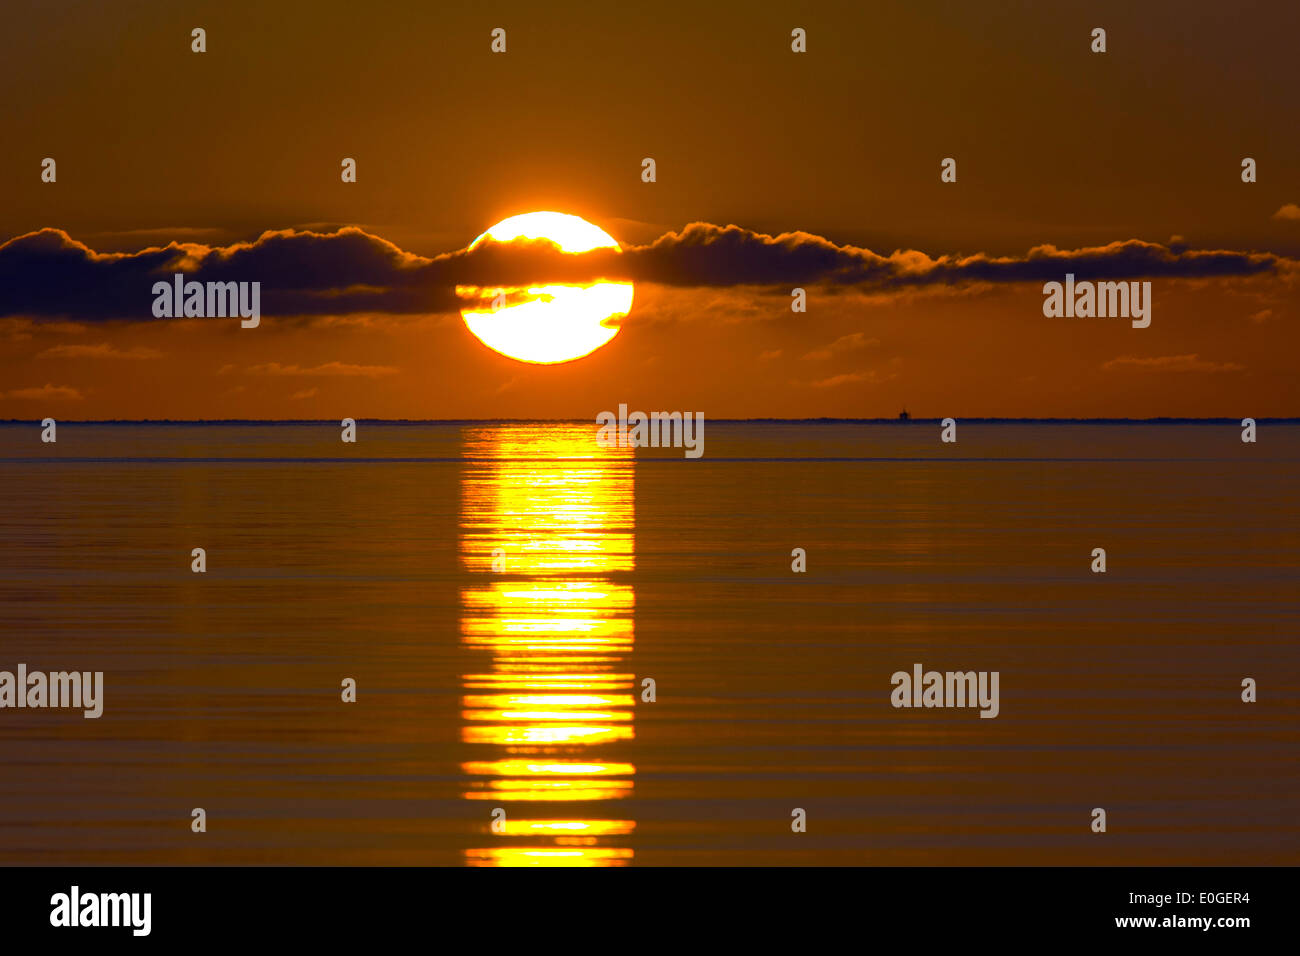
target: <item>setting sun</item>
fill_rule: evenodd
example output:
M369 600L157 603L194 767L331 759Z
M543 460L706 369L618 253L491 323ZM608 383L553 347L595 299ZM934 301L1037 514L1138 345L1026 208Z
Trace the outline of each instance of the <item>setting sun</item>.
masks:
M511 298L509 304L490 308L468 307L461 312L467 326L485 345L502 354L521 361L542 364L566 362L582 357L608 343L618 332L617 320L629 313L633 296L633 283L600 281L585 285L552 285L472 290L481 302L491 302L503 293ZM576 216L553 212L535 212L514 216L500 222L473 241L470 250L489 238L503 243L518 239L548 239L566 253L579 253L601 248L619 249L617 242L600 228Z

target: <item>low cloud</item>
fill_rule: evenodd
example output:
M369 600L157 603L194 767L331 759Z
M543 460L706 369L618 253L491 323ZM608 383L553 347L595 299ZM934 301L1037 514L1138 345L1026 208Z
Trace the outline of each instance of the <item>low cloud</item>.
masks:
M37 358L109 359L134 360L162 359L163 353L156 349L145 347L137 347L126 349L119 349L107 343L93 345L74 344L53 346L38 353Z
M858 372L856 373L847 373L833 376L810 383L811 387L818 388L831 388L854 383L868 381L868 373Z
M1300 220L1300 205L1293 203L1288 203L1279 208L1272 216L1273 219L1287 221L1295 221Z
M1215 362L1201 359L1197 353L1152 357L1121 356L1103 363L1101 367L1105 370L1130 369L1141 369L1157 371L1184 372L1234 372L1244 370L1245 366L1232 362Z
M67 386L58 386L48 383L43 386L22 388L0 393L0 397L12 399L51 401L78 401L83 399L83 395L78 389Z

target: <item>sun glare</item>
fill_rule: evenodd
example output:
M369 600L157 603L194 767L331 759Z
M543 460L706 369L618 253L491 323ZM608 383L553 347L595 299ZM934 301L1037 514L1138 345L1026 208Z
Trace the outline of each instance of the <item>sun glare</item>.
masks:
M473 295L481 304L461 310L468 329L491 349L516 360L541 364L563 363L585 356L609 342L620 331L617 320L628 314L634 294L631 282L600 281L585 285L551 285L505 288L458 288L458 293ZM471 249L490 238L503 243L516 239L547 239L557 244L564 253L579 253L602 248L619 249L617 242L600 228L576 216L554 212L533 212L508 218L490 228L471 243Z

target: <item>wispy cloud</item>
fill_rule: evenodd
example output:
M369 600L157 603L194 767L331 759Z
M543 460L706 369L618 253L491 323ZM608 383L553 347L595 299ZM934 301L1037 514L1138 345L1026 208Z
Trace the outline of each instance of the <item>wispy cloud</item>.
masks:
M1196 353L1189 354L1149 357L1121 356L1107 361L1100 366L1105 370L1128 369L1142 369L1158 371L1183 372L1234 372L1244 370L1245 366L1234 362L1215 362L1201 359Z
M246 369L249 374L279 376L320 376L343 377L363 377L374 378L397 374L398 368L390 366L358 365L333 361L312 367L303 367L296 365L284 365L275 362L251 366Z
M855 332L841 337L821 348L810 351L804 355L804 359L819 360L829 359L834 355L866 347L874 346L879 344L879 340L875 338L870 338L861 332Z
M145 347L136 347L125 349L119 349L107 343L101 343L95 345L69 344L54 346L38 353L37 358L51 358L143 360L163 358L163 353L156 349Z
M884 370L873 369L835 375L807 383L810 387L820 389L828 389L857 383L870 384L880 384L898 379L900 375L897 366L902 363L897 359L893 359L891 363L891 367Z

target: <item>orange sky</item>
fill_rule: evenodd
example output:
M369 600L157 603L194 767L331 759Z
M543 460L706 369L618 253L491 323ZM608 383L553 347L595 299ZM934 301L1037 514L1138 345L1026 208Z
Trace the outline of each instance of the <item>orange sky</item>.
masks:
M131 252L176 241L222 246L275 229L357 226L421 258L454 252L505 215L543 208L579 214L634 246L699 221L775 234L797 230L882 254L1018 256L1046 243L1070 250L1127 240L1300 259L1300 173L1296 5L1279 1L1239 9L1208 3L948 4L661 4L592 10L585 4L500 4L456 12L414 3L375 13L349 3L70 6L19 0L0 46L7 150L0 157L0 241L52 226L99 252ZM484 349L453 312L347 311L339 316L267 314L255 331L224 321L62 316L0 300L0 418L590 417L616 405L701 410L711 417L892 416L905 406L916 416L1296 416L1296 273L1289 268L1251 277L1153 278L1153 324L1043 317L1041 282L966 283L910 289L812 283L807 314L789 312L789 284L638 282L634 309L612 344L573 364L535 368ZM808 54L789 52L791 27L808 29ZM207 28L209 53L190 53L191 27ZM339 182L341 157L358 159L358 183ZM508 53L491 55L489 30L507 28ZM1092 27L1108 29L1108 53L1089 53ZM939 159L957 158L958 182L939 182ZM40 159L57 158L58 183L40 182ZM1240 182L1243 156L1257 159L1258 183ZM640 181L644 156L657 160L658 182Z

